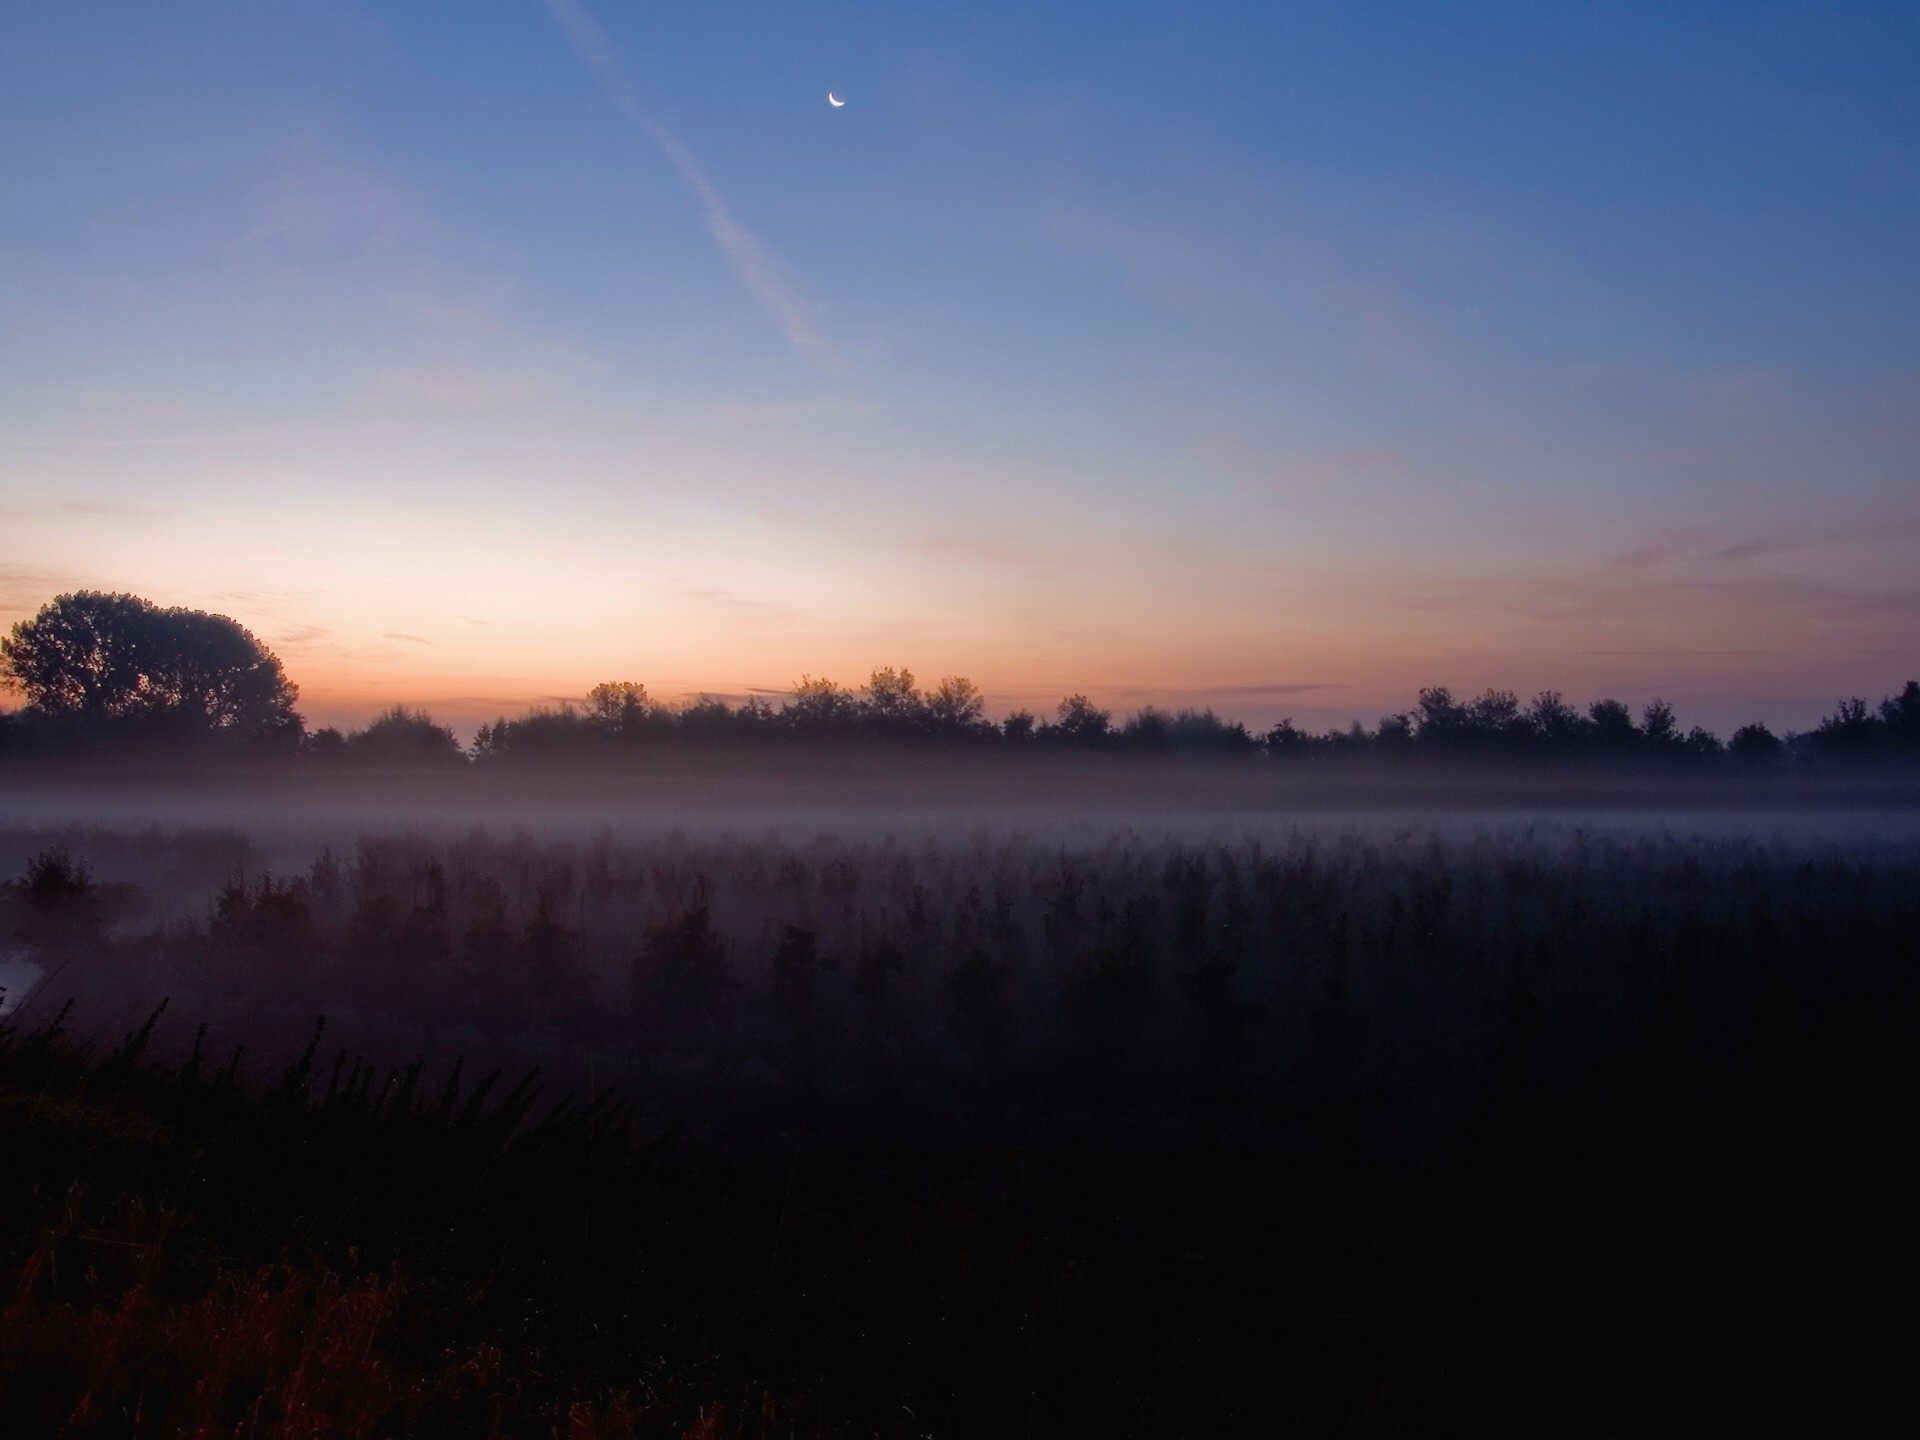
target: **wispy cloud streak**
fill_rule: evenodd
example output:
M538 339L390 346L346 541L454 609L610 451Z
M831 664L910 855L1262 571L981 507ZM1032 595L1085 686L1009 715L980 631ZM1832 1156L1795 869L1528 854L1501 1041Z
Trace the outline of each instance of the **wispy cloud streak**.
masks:
M700 203L708 229L748 291L759 301L796 347L818 352L822 344L808 305L781 281L771 260L755 238L739 224L698 163L683 145L641 108L619 62L597 24L575 0L548 0L549 7L584 63L623 114L660 150Z

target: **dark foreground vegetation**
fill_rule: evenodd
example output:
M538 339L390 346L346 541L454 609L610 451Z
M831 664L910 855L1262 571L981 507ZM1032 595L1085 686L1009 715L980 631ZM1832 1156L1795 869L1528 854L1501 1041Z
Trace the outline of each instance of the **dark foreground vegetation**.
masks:
M25 862L2 900L12 956L40 979L0 1030L0 1433L92 1435L804 1435L1629 1434L1742 1430L1759 1420L1849 1431L1899 1399L1911 1264L1913 1052L1920 995L1920 853L1912 842L1723 841L1479 830L1374 836L741 838L376 837L274 876L246 836L141 832L8 837Z

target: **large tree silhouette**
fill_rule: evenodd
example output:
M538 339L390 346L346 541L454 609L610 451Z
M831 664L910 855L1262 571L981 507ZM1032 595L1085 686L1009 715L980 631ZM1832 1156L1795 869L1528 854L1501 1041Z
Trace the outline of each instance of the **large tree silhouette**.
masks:
M56 597L0 641L0 675L25 691L30 712L66 724L147 729L181 735L296 741L303 725L293 708L298 693L277 660L250 632L229 617L178 607L164 609L131 594L79 591Z

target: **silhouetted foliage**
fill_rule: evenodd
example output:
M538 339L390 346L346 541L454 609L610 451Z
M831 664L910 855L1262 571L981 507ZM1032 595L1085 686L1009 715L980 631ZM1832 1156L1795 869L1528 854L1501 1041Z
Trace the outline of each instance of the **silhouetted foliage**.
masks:
M1418 693L1418 703L1414 712L1414 736L1422 746L1435 751L1460 745L1467 736L1469 721L1467 709L1455 700L1449 688L1442 686L1423 689Z
M1210 709L1198 710L1187 708L1169 714L1150 705L1136 712L1121 725L1115 736L1121 746L1138 751L1173 754L1229 756L1253 754L1258 744L1242 724L1223 720Z
M1585 735L1586 721L1576 709L1566 703L1558 692L1546 691L1537 695L1527 711L1529 729L1542 746L1551 751L1566 753L1579 744Z
M440 725L424 712L397 703L380 714L367 727L347 734L338 750L343 759L359 763L394 766L461 766L468 758L451 729Z
M616 742L627 742L639 739L647 733L656 709L644 685L630 681L605 683L595 686L588 696L589 715L594 726L606 737Z
M1920 748L1920 682L1908 681L1898 695L1883 699L1879 707L1879 719L1891 742L1897 747L1910 752Z
M934 735L950 739L991 737L995 727L985 717L985 699L971 680L960 676L948 676L941 679L936 688L925 700L924 713L927 726Z
M1041 740L1090 749L1102 747L1114 737L1111 712L1094 705L1085 695L1075 694L1062 699L1057 708L1056 720L1041 727L1039 734Z
M1640 726L1641 742L1650 752L1672 754L1682 749L1686 739L1679 730L1673 709L1665 700L1655 699L1644 708Z
M325 763L335 762L346 755L346 735L336 727L328 726L308 733L302 740L300 753L307 758Z
M1741 727L1734 732L1726 747L1729 758L1745 767L1762 767L1780 763L1788 753L1785 743L1763 724L1756 723Z
M1297 726L1291 717L1285 717L1276 723L1263 737L1262 746L1271 758L1289 760L1304 758L1318 747L1318 738Z
M1859 765L1875 762L1920 763L1920 682L1909 681L1899 694L1885 698L1872 710L1865 700L1857 697L1844 700L1804 739L1808 749L1819 761L1844 765Z
M290 750L298 743L303 725L293 708L298 693L274 656L249 632L230 618L179 607L163 609L133 595L82 591L57 596L0 642L0 677L18 686L28 698L28 714L76 737L157 737L178 742L216 740L258 748Z
M1595 749L1602 753L1611 752L1616 755L1630 754L1637 749L1643 737L1635 725L1629 708L1621 702L1610 698L1592 702L1589 708L1590 733Z
M839 1034L836 1016L823 992L823 979L839 968L834 961L820 955L814 930L788 923L783 929L771 963L768 1010L775 1029L769 1058L777 1074L809 1093L833 1058L832 1047Z
M782 720L792 731L813 736L829 736L850 732L859 713L859 703L854 693L830 679L803 676L795 685L782 712Z
M100 943L105 919L101 896L86 862L73 856L65 846L54 846L36 853L19 879L0 886L0 913L7 920L0 933L49 964L75 959Z
M616 713L611 727L598 709L585 714L567 705L556 708L535 708L514 721L503 718L478 728L471 751L474 761L492 763L510 762L527 763L602 759L635 743L645 712ZM631 728L620 728L624 722L631 722Z
M254 990L267 1000L313 1004L320 996L318 972L323 945L311 908L308 885L299 878L277 881L268 873L254 881L238 876L220 890L207 929L205 947L195 955L200 983L214 990ZM424 964L428 956L410 954L396 963Z
M1250 754L1256 747L1255 739L1242 722L1225 720L1209 709L1198 710L1184 708L1175 712L1169 724L1169 739L1175 752L1232 755Z
M647 1054L708 1052L716 1068L723 1063L727 1024L722 1002L729 988L724 950L712 927L707 901L701 896L676 920L650 928L631 968L631 993L640 1035Z
M1671 704L1657 697L1635 713L1617 698L1596 699L1583 712L1549 690L1524 705L1513 691L1492 688L1465 700L1445 686L1425 687L1411 710L1314 734L1283 718L1260 736L1208 709L1143 707L1121 719L1080 693L1063 697L1050 721L1018 709L993 723L980 688L964 676L947 676L926 692L906 667L877 666L857 691L825 677L802 676L779 703L757 694L737 703L710 694L679 704L661 703L636 680L606 681L583 697L481 725L468 752L448 728L404 704L392 707L362 729L344 734L330 726L303 737L279 663L232 621L191 611L159 609L133 596L80 592L56 598L4 642L5 676L30 696L25 711L0 714L0 756L42 754L74 737L225 737L254 749L294 749L309 762L453 767L469 757L481 767L644 765L663 748L799 743L802 755L821 747L964 747L985 752L1075 752L1233 760L1344 770L1473 762L1620 773L1814 776L1920 763L1920 681L1872 706L1862 698L1847 699L1811 733L1776 738L1762 726L1744 727L1726 744L1702 726L1684 728Z
M864 690L864 700L858 702L859 717L866 727L881 735L905 736L921 731L926 713L924 699L915 686L914 677L910 671L891 667L877 667L872 672ZM796 702L804 697L796 690Z
M1626 704L1609 699L1594 702L1583 715L1554 692L1544 692L1523 709L1510 692L1489 691L1474 701L1461 703L1443 686L1420 691L1420 703L1410 715L1385 717L1371 736L1358 725L1316 736L1283 719L1262 738L1261 749L1269 760L1293 764L1384 760L1397 756L1525 761L1572 767L1642 765L1708 772L1724 766L1736 773L1782 772L1800 759L1887 763L1920 753L1913 739L1920 707L1920 686L1910 682L1900 695L1883 700L1876 714L1861 700L1846 701L1814 733L1782 740L1761 724L1743 727L1726 743L1699 725L1682 731L1673 707L1661 699L1648 703L1638 724Z

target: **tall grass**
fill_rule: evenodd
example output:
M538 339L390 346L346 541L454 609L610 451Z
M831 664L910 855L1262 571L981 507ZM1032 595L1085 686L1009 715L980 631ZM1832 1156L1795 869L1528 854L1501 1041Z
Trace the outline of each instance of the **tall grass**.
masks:
M1910 842L1822 843L1484 828L1396 833L587 837L385 834L268 874L243 836L210 853L205 837L18 837L27 858L2 901L13 945L56 980L0 1024L0 1422L16 1434L636 1434L1213 1433L1281 1423L1313 1433L1615 1433L1658 1413L1701 1428L1867 1402L1895 1344L1874 1318L1901 1285L1920 910L1920 854Z
M1573 1094L1655 1054L1686 1055L1690 1083L1728 1083L1784 1044L1812 1043L1830 1027L1902 1022L1911 1012L1920 917L1920 846L1485 828L1378 836L1298 831L1228 838L1118 833L1072 843L1017 835L590 837L372 835L286 875L251 866L242 852L196 901L166 893L185 869L161 842L144 890L115 894L65 852L45 851L3 898L18 946L91 1012L172 999L178 1013L285 1048L320 1014L357 1049L396 1055L515 1054L553 1069L863 1103L875 1095L941 1109L1114 1114L1163 1108L1251 1126L1273 1143L1332 1143L1406 1157L1448 1142L1502 1104L1501 1088Z

